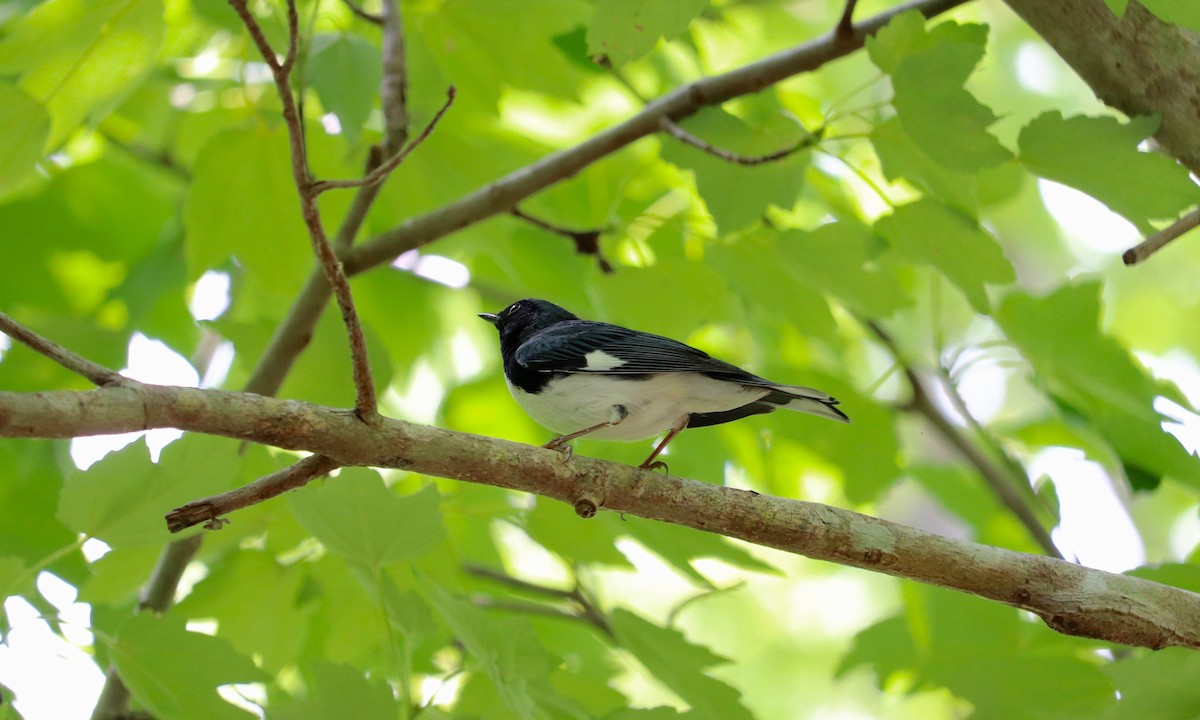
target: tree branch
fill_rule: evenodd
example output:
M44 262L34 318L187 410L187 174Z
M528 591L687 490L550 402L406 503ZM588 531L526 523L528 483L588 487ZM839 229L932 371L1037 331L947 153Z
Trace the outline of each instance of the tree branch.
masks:
M148 582L142 591L138 605L138 612L150 611L159 614L166 612L173 605L176 589L184 571L196 554L201 544L202 535L198 534L170 543L163 551ZM107 671L103 688L91 715L91 720L116 720L126 716L130 696L130 692L114 666Z
M310 187L311 191L314 195L333 189L344 188L355 188L376 185L380 183L390 175L430 134L454 101L456 94L455 86L448 87L446 101L414 141L392 156L361 178L349 180L326 180L313 182Z
M0 437L59 438L166 427L224 436L322 455L342 465L388 467L538 494L571 504L583 516L601 509L668 522L798 554L967 592L1035 613L1051 627L1063 633L1154 649L1174 645L1200 649L1200 595L1142 579L1086 568L1060 560L955 540L842 509L807 502L771 497L579 456L566 463L556 451L385 418L366 426L352 412L295 401L209 389L140 385L76 392L0 393Z
M745 156L717 147L690 133L669 118L664 117L659 121L662 129L677 139L706 153L731 163L750 166L768 163L784 159L797 152L814 144L816 136L812 135L807 136L793 146L771 153L759 156Z
M912 0L855 26L851 34L842 36L831 33L733 71L694 82L659 98L628 120L595 135L575 147L560 151L518 170L458 200L423 215L417 216L353 249L340 253L347 274L353 275L390 262L399 255L515 207L519 202L573 175L593 163L638 140L659 131L659 120L665 116L677 121L704 107L757 91L796 74L811 71L861 48L867 38L899 13L914 9L931 18L965 3L969 0ZM297 354L304 348L329 295L328 288L319 287L311 277L284 322L272 339L252 380L255 393L275 394Z
M1063 559L1062 555L1030 503L1020 491L1018 482L1028 487L1027 479L1023 476L1018 479L1000 467L943 414L928 392L923 382L915 370L905 359L894 340L884 329L875 323L869 321L868 326L889 351L906 376L912 395L907 408L923 417L974 466L994 494L1013 514L1048 556Z
M546 231L572 240L576 250L580 254L595 256L598 265L603 273L610 274L614 272L614 268L604 256L599 245L599 240L602 230L596 229L581 231L577 231L555 225L538 217L527 214L518 207L513 207L510 214L535 226Z
M351 12L360 18L372 24L383 25L383 17L374 13L369 12L365 10L358 4L352 0L343 0L343 2Z
M1161 115L1161 124L1154 136L1164 150L1196 174L1200 174L1200 123L1196 122L1196 108L1200 106L1200 45L1195 32L1161 21L1140 3L1131 2L1119 18L1104 0L1004 0L1007 4L1044 39L1092 89L1100 100L1130 116Z
M398 0L382 0L382 72L380 88L381 105L384 117L385 136L384 147L387 155L395 155L407 142L409 122L408 103L408 76L406 48L403 19ZM436 123L436 117L431 125Z
M337 463L322 455L311 455L288 467L266 476L240 488L213 496L190 502L167 513L166 518L169 532L175 533L202 523L209 529L219 529L226 521L222 516L242 508L257 504L292 489L302 487L312 480L330 472L338 467Z
M355 408L361 420L372 421L378 415L374 384L361 323L355 309L346 274L326 236L317 201L319 191L310 176L301 114L289 83L290 73L298 56L298 18L294 0L287 1L289 44L287 55L281 63L277 60L257 21L246 5L246 0L230 0L270 68L283 108L283 116L288 132L294 181L300 198L301 210L318 263L337 300L348 335L356 395Z
M48 358L70 371L82 376L98 386L127 384L135 382L114 371L97 364L34 332L6 314L0 311L0 330L9 336Z
M466 573L499 583L521 591L571 602L575 605L569 610L555 609L571 619L582 620L595 626L611 638L614 634L608 619L583 592L577 582L572 590L565 590L533 583L484 566L467 564L462 567ZM522 604L521 608L509 608L521 611L526 606ZM501 607L494 602L490 607ZM545 608L537 605L531 607Z
M1132 266L1145 260L1169 243L1200 225L1200 209L1191 212L1178 219L1167 227L1151 235L1141 243L1125 252L1122 257L1124 264L1128 266Z

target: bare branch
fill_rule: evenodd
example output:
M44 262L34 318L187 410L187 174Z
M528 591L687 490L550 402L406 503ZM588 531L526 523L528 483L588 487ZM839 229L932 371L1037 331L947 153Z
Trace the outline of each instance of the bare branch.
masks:
M231 437L325 456L343 466L387 467L534 493L576 506L588 503L605 510L673 523L815 558L971 593L1035 613L1059 632L1131 645L1158 648L1174 645L1200 649L1200 595L1138 578L1083 567L1054 558L1017 552L945 537L838 508L765 495L662 474L577 455L566 464L557 452L506 441L382 418L375 424L362 424L352 412L270 397L208 389L141 385L104 388L83 392L0 393L0 437L68 437L166 427Z
M222 516L239 509L259 503L288 491L305 485L312 480L330 472L338 467L337 463L324 456L311 455L288 467L259 479L243 487L217 495L190 502L166 514L168 530L175 533L203 522L208 529L218 529L227 522Z
M454 101L456 94L455 86L451 86L447 91L447 98L444 104L413 142L389 158L362 178L350 180L328 180L318 181L311 184L311 192L315 195L332 189L364 187L379 184L405 160L411 153L425 141Z
M126 384L134 382L115 372L81 356L50 340L39 335L4 313L0 312L0 331L50 359L70 371L82 376L98 386Z
M246 7L246 0L230 0L272 70L273 78L279 95L288 132L294 181L300 198L301 210L318 263L336 299L347 331L356 393L355 407L359 417L365 421L372 421L378 415L374 384L360 319L357 314L345 272L326 236L317 202L319 192L309 173L302 118L288 77L298 55L298 21L294 0L288 0L289 50L284 62L278 62L257 21Z
M380 88L381 105L384 117L385 134L384 147L388 155L395 155L407 142L409 121L408 104L408 73L403 19L398 0L383 0L382 24L383 28L382 51L382 72Z
M1062 555L1030 503L1019 488L1028 486L1027 479L1023 475L1019 478L1001 468L942 413L926 389L924 384L912 366L908 364L891 335L874 323L867 323L869 327L889 351L906 376L913 396L907 405L910 410L922 416L973 465L995 495L1013 514L1048 556L1063 559Z
M1125 252L1122 257L1125 266L1132 266L1145 260L1171 242L1200 225L1200 208L1183 216L1167 227L1151 235L1141 243Z
M360 18L372 24L379 25L383 25L383 17L374 13L369 12L365 10L357 3L352 0L343 0L343 2L351 12Z
M603 255L599 243L599 239L602 233L600 229L577 231L552 224L540 218L527 214L518 207L514 207L509 213L514 216L551 233L570 239L574 243L576 251L580 254L595 256L602 272L609 274L614 273L614 268Z
M812 146L817 141L817 136L810 134L791 147L761 156L744 156L715 146L690 133L669 118L665 117L660 120L660 126L673 137L706 153L731 163L749 166L757 165L782 160L801 150Z

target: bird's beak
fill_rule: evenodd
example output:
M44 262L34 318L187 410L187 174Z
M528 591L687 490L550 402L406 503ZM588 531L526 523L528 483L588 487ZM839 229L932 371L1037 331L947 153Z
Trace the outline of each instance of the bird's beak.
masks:
M498 315L490 313L480 313L478 316L483 319L495 326L498 322Z

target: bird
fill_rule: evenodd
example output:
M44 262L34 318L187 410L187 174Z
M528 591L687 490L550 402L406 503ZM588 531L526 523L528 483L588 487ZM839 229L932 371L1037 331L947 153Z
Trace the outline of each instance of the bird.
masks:
M639 468L658 469L667 467L656 459L683 429L716 425L783 408L848 423L835 398L816 389L776 383L715 358L698 349L672 339L603 322L584 320L550 301L529 298L516 301L498 313L479 313L479 317L497 327L506 383L513 398L530 417L559 436L542 446L570 454L569 441L585 436L600 439L639 441L666 434Z

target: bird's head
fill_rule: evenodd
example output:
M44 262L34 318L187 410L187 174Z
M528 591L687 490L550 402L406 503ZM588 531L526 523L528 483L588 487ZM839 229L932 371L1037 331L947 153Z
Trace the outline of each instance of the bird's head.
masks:
M499 313L480 313L479 317L491 323L498 329L502 342L511 340L519 344L543 329L564 321L577 319L577 317L563 308L547 301L538 299L524 299L513 303Z

